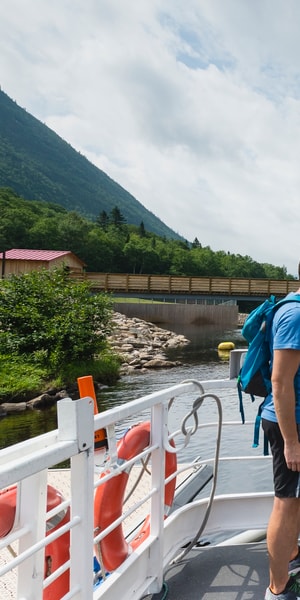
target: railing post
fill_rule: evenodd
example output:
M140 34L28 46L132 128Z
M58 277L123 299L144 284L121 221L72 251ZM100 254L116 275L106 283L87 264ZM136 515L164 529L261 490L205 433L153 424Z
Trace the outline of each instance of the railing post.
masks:
M28 533L20 538L19 545L19 554L26 550L45 536L45 523L47 496L47 470L44 470L21 481L18 485L17 514L19 513L19 523L21 527L29 523L31 528ZM44 548L21 563L18 570L17 598L42 598L43 592L44 566Z
M74 600L88 600L92 597L93 583L93 511L94 489L93 485L94 479L94 403L92 398L83 398L76 401L64 400L60 401L59 424L60 439L77 439L78 445L78 454L71 458L71 517L80 516L80 523L71 529L71 537L70 554L71 558L70 581L70 588L81 590L73 596Z
M152 452L151 460L152 468L152 489L156 487L157 491L151 498L151 524L150 535L155 537L155 542L150 546L149 551L150 556L149 565L149 577L155 577L155 581L150 588L151 593L159 592L163 584L163 550L164 542L163 538L164 524L164 495L165 467L164 432L168 422L168 409L167 405L162 403L153 406L152 410L151 427L151 444L158 445L158 448Z

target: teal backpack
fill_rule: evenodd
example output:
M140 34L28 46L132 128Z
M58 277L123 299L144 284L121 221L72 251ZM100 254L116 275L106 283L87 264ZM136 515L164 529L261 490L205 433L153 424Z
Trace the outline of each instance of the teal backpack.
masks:
M288 297L276 302L275 296L271 296L249 314L245 322L241 333L248 343L248 349L238 377L238 385L239 405L242 421L244 424L245 418L242 392L249 394L253 403L256 396L264 398L263 402L259 406L255 423L253 447L257 447L259 440L259 433L262 407L266 397L271 391L271 352L270 343L273 318L276 311L280 306L286 303L295 301L300 302L300 295L295 294L294 296ZM267 440L265 438L264 443L264 454L268 454Z

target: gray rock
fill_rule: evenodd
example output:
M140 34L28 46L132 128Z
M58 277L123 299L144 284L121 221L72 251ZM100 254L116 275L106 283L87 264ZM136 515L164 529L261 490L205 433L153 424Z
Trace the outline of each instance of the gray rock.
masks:
M114 313L114 330L109 339L110 344L114 351L120 355L122 361L121 374L132 372L137 370L144 372L148 369L171 368L180 364L178 361L174 362L168 360L163 349L181 347L188 344L189 340L185 336L176 334L172 332L158 327L153 324L137 318L129 318L120 313Z

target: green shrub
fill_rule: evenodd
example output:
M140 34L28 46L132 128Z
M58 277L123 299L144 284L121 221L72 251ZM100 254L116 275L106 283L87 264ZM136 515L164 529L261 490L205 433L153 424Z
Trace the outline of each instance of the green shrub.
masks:
M17 357L25 355L32 363L46 368L50 376L63 373L69 363L79 363L83 361L92 361L106 348L106 337L111 331L112 302L107 294L91 294L89 283L84 282L76 283L70 280L66 268L35 271L1 280L0 291L0 353Z
M100 356L95 358L91 361L83 361L70 363L65 366L62 380L56 380L54 385L70 385L75 382L77 378L87 375L91 375L95 381L100 381L108 385L115 384L119 377L119 373L121 361L118 356L107 350L103 350Z

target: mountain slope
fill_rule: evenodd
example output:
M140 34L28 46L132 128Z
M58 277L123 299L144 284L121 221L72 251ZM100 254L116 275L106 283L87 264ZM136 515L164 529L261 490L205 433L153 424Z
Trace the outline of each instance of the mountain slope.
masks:
M145 228L161 236L178 239L183 239L148 210L128 192L74 149L54 132L19 106L0 89L0 187L9 187L24 198L32 200L42 200L57 203L69 210L74 210L90 218L95 218L103 211L109 213L117 205L128 224L138 225L143 221Z

